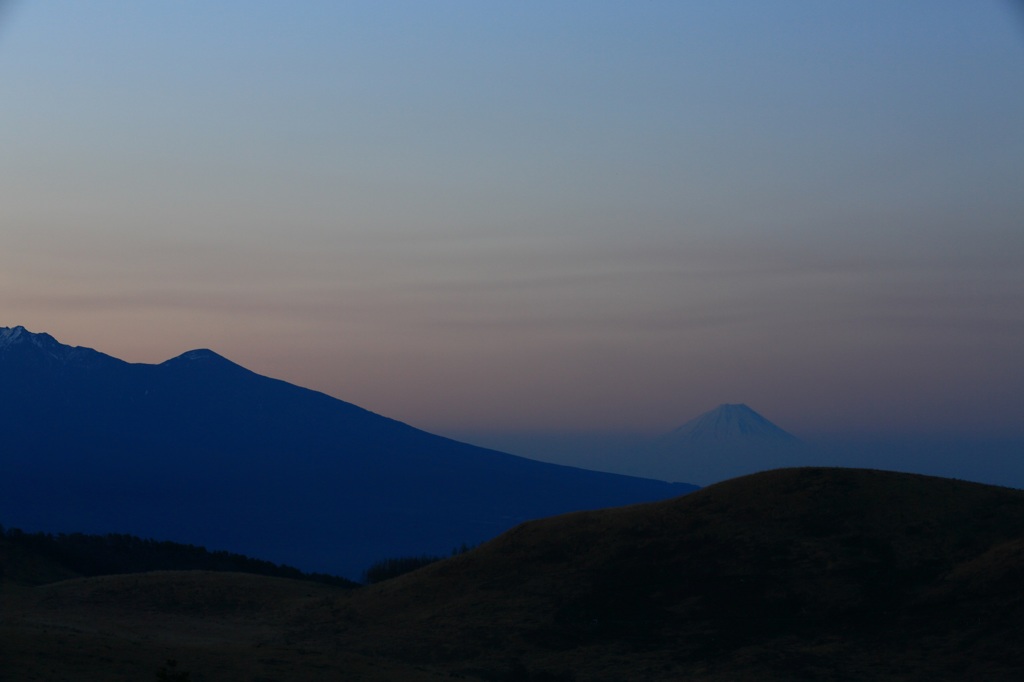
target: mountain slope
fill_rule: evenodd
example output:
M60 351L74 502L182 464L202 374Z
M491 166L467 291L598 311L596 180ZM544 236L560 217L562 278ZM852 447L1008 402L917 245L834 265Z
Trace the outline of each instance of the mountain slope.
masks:
M256 374L208 350L190 351L158 365L130 364L90 349L66 347L49 336L17 328L0 330L0 383L7 392L0 418L5 447L0 460L0 523L29 530L123 533L217 547L314 571L356 576L373 561L396 554L447 553L453 546L483 541L524 520L579 509L596 508L671 497L694 487L545 464L444 439L320 393Z

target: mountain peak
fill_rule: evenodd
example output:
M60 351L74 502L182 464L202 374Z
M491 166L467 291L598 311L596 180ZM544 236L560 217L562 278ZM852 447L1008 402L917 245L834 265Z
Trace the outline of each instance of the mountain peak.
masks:
M187 361L225 360L227 359L212 350L203 348L204 349L196 349L188 351L174 358L174 360Z
M161 363L161 367L172 367L183 369L207 371L216 368L234 368L242 370L246 369L210 349L201 348L191 350Z
M23 326L19 325L14 327L0 327L0 356L11 362L20 363L53 363L86 368L109 362L123 363L124 362L88 347L65 345L47 333L35 333L28 330Z
M4 327L0 327L0 346L5 346L18 340L26 331L24 327L19 325L12 328Z
M60 343L51 335L44 333L34 333L27 330L24 326L19 325L14 327L0 327L0 352L21 348L32 349L42 352L46 355L60 361L67 361L78 352L89 349L74 348Z
M43 333L37 334L29 331L23 326L19 325L11 328L5 327L0 327L0 349L4 349L16 345L24 343L31 343L38 346L61 346L53 337L48 334Z
M780 428L762 416L745 404L723 404L699 416L673 431L671 435L675 438L681 438L695 442L711 442L725 440L752 440L797 441L796 437Z

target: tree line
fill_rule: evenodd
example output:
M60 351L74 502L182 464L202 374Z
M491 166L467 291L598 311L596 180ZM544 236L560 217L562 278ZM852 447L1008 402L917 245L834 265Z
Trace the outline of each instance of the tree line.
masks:
M363 583L372 584L400 576L446 558L442 556L423 554L424 555L387 558L374 563L363 572ZM451 557L468 552L472 547L464 543L460 546L455 548L451 552Z
M143 538L128 534L106 534L27 532L17 528L6 529L0 524L0 546L16 547L50 561L79 576L86 577L168 570L197 570L244 573L309 581L345 587L358 587L358 583L339 576L315 572L308 573L294 567L221 550L211 551L202 546ZM446 558L442 555L425 555L384 558L363 571L362 582L368 585L393 578ZM464 543L451 551L451 557L469 551L472 547ZM5 568L0 560L0 579Z
M199 570L248 573L266 576L304 580L353 588L358 584L342 577L319 573L307 573L293 567L225 551L211 551L202 546L141 538L126 534L95 535L80 533L28 533L16 528L5 529L0 525L0 539L12 547L18 547L42 557L84 577L165 570Z

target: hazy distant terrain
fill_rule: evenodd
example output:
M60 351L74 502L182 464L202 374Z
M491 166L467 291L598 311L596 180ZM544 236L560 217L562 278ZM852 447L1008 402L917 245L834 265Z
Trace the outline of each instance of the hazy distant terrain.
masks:
M721 407L693 419L674 431L662 434L626 433L508 433L462 432L453 435L465 441L544 461L669 481L685 481L705 485L737 476L785 466L831 466L873 468L949 477L997 485L1024 488L1024 439L1005 437L867 435L851 433L815 434L787 439L749 434L724 432L693 440L685 428L718 411Z
M355 591L265 577L195 572L73 579L32 588L1 583L0 657L8 680L150 680L169 657L196 682L220 680L572 680L576 682L776 680L1017 680L1024 663L1024 600L1018 587L1024 578L1024 492L945 479L876 471L812 468L777 471L731 480L673 500L617 509L576 513L527 523L474 550L395 579Z

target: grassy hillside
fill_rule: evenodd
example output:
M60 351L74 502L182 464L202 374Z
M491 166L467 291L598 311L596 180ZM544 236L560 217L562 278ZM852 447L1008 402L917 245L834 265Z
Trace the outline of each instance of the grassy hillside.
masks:
M523 525L470 552L377 585L353 591L254 576L163 574L69 581L4 595L0 660L16 660L18 674L26 676L36 655L56 672L21 679L145 679L166 656L179 659L196 680L429 679L452 676L470 680L856 680L1017 679L1024 666L1024 513L1024 492L930 477L861 470L794 468L731 480L671 501L555 517Z
M170 659L177 663L173 671L187 674L191 682L295 680L322 682L345 680L439 680L441 675L335 647L326 650L312 644L304 633L318 624L306 615L344 596L348 589L308 582L246 574L194 572L161 572L76 579L31 588L9 589L0 595L0 658L3 681L38 680L72 682L153 682Z
M586 679L634 679L639 671L652 679L671 679L680 675L722 679L805 676L809 679L932 678L967 668L995 676L1024 668L1024 596L1018 588L1024 575L1024 492L921 476L862 470L799 469L770 472L728 481L670 502L570 515L525 524L472 553L354 595L353 601L384 628L406 632L405 641L388 652L412 660L474 661L486 669L491 643L499 640L529 668Z

